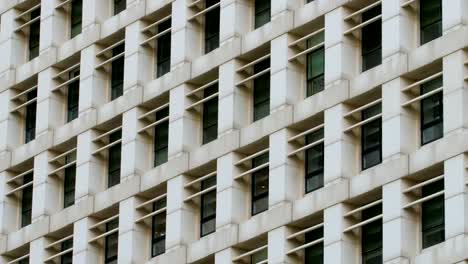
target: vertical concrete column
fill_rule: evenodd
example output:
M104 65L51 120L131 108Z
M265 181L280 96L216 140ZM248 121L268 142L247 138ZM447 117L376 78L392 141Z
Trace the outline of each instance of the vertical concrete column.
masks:
M48 160L52 158L48 151L45 151L35 156L34 161L33 193L32 212L32 223L58 211L61 207L62 196L61 189L61 180L57 177L49 177L48 172L49 172L48 167L49 167Z
M92 238L92 234L89 229L89 227L96 223L96 222L89 217L86 217L79 220L74 223L73 234L73 263L101 263L103 257L99 249L87 242Z
M418 33L416 25L419 23L417 14L410 8L401 8L402 1L384 0L382 4L382 61L388 60L403 54L407 53L412 49L416 47L416 37Z
M66 99L59 94L59 92L52 93L51 91L56 85L52 80L53 76L58 72L52 68L48 68L38 74L37 102L37 110L38 122L36 122L36 137L51 131L55 128L63 124L65 119Z
M348 210L344 204L340 203L328 208L324 209L324 263L345 264L357 264L356 252L359 246L354 240L343 232L343 230L350 225L348 224L343 216Z
M99 64L96 55L100 50L100 49L95 43L82 50L80 62L80 87L79 110L79 114L87 113L93 109L95 109L107 102L109 97L109 85L108 78L103 70L97 71L94 67ZM105 1L96 1L99 2L107 2Z
M188 176L180 175L171 179L167 183L167 213L166 236L166 248L168 251L186 245L195 239L196 235L196 231L193 227L197 220L198 222L196 209L189 204L184 202L184 199L189 196L189 192L183 186L191 181Z
M348 15L352 13L350 10L345 7L338 7L337 9L325 14L325 38L325 86L344 80L349 80L360 71L358 59L360 43L352 37L345 37L343 33L352 26L344 21L344 18Z
M253 1L247 0L220 0L220 45L222 45L228 41L232 41L236 38L240 38L244 34L250 30L250 23L251 17L250 17Z
M131 197L120 202L119 207L119 224L118 263L145 263L150 255L149 252L149 247L145 241L151 241L145 234L146 231L142 225L136 225L135 220L140 216L135 208L142 202L135 197Z
M468 86L465 80L464 82L464 77L468 75L468 68L464 65L468 58L467 54L464 50L459 50L448 55L443 58L443 119L444 135L446 135L458 132L468 127L468 93L467 89Z
M415 150L418 146L418 126L419 116L410 108L405 108L401 106L401 104L411 99L407 94L401 92L401 87L405 87L410 84L403 78L397 78L382 85L382 156L383 160L398 154L408 154Z
M126 178L138 175L143 175L147 168L149 168L151 154L149 156L147 144L142 136L137 133L138 128L139 130L138 117L144 112L137 108L133 108L123 114L122 123L122 160L121 177L121 181L124 181Z
M93 195L105 189L106 164L103 160L91 154L96 148L92 140L99 135L94 130L89 130L77 136L77 156L76 169L77 171L75 197L75 202Z
M140 31L147 25L140 20L138 20L125 28L125 61L124 84L124 92L130 89L134 89L138 87L142 87L153 78L153 68L149 66L155 64L150 49L142 47L140 43L145 40Z
M292 234L291 230L285 226L280 227L268 232L268 263L287 264L294 263L292 259L290 259L286 253L294 246L288 241L287 237Z
M45 251L45 247L50 243L46 237L41 237L39 238L34 240L30 242L29 263L34 264L40 264L44 263L44 261L48 256Z
M1 15L0 34L0 51L3 56L2 60L0 60L0 76L4 75L7 83L11 85L15 80L15 66L16 66L26 61L26 50L27 44L25 36L19 33L14 33L15 28L19 27L19 23L14 20L21 12L13 8L7 11ZM5 89L7 86L5 84Z
M442 24L443 32L446 33L452 30L454 30L468 24L468 3L463 0L442 0Z
M349 107L343 104L339 104L325 110L324 119L324 151L325 155L324 164L324 181L325 185L332 183L341 179L348 178L357 173L358 155L358 142L352 135L343 133L344 129L350 125L348 121L343 118L344 114L350 111Z
M188 152L192 148L199 145L201 138L201 132L199 124L201 121L199 115L191 111L186 111L186 108L192 103L186 96L187 93L193 89L187 84L183 84L170 90L169 125L168 155L169 159L180 155L184 152Z
M248 184L234 180L234 177L240 174L241 170L233 165L242 158L239 155L233 152L217 158L217 174L216 217L216 229L220 229L222 227L240 223L247 218L247 206L249 194L248 191ZM230 256L233 253L229 253Z
M444 165L445 213L445 238L446 240L457 237L464 237L468 231L468 193L466 185L468 174L466 170L466 155L463 153L444 161Z
M402 209L407 203L411 202L407 196L403 194L404 190L411 186L403 179L400 179L387 184L382 187L382 191L383 231L383 259L384 263L408 263L413 255L417 253L419 246L415 241L419 241L418 237L419 235L418 229L419 223L418 218L418 214L412 211Z
M16 94L13 89L6 89L0 93L0 152L10 151L17 146L24 143L24 123L23 116L17 112L13 113L9 112L15 107L11 100Z
M83 11L82 24L83 32L86 28L94 26L103 22L110 16L111 8L111 1L107 0L103 1L89 0L83 0Z
M12 190L12 188L8 186L6 182L14 176L10 172L4 171L0 173L0 234L8 234L12 232L17 229L19 219L16 217L10 217L13 215L17 215L19 211L19 205L20 201L13 196L6 196L6 193Z
M56 10L55 7L63 2L59 0L42 0L41 3L41 16L40 39L40 52L42 52L52 48L57 48L64 42L68 39L70 34L68 14L62 10Z
M271 76L270 101L270 113L283 108L288 105L292 105L296 102L300 100L303 86L302 70L288 61L288 58L292 55L289 49L288 44L292 42L292 37L286 33L276 38L271 41L271 68L270 72Z
M293 160L288 158L288 154L294 149L288 144L288 140L293 134L286 128L278 131L270 135L269 146L269 207L287 202L291 202L297 199L302 193L300 189L301 183L301 179L299 175L302 175L299 164Z
M301 6L301 4L305 1L299 0L271 0L271 16L273 20L275 16L282 15L287 12L291 12Z
M189 22L188 18L195 14L193 10L192 12L187 6L192 1L188 0L175 0L172 4L172 11L171 50L175 51L177 52L171 52L171 69L182 66L186 63L190 63L193 59L201 55L201 45L202 35L201 28L194 22Z
M219 94L218 98L220 106L218 110L218 137L247 125L249 118L249 111L241 110L243 111L237 111L241 109L250 109L250 98L248 90L236 87L235 85L240 79L236 73L236 69L240 68L242 65L238 60L231 60L219 66Z

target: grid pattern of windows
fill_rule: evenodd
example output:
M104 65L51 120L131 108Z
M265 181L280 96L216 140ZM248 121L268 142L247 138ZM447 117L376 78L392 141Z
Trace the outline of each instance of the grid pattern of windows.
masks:
M383 263L382 254L382 219L372 222L363 226L361 230L361 240L362 262L364 264L374 264ZM382 208L381 204L362 210L362 220L364 221L372 218L378 215L382 214Z
M362 159L361 157L362 162L361 166L363 170L374 166L382 162L382 124L381 117L365 124L361 128L361 144L362 148L361 153ZM376 115L381 113L381 104L378 104L362 111L362 120L368 119Z
M218 118L218 98L214 97L203 104L203 145L217 138ZM209 87L204 90L204 98L207 98L209 96L218 92L218 84L216 84L210 87Z
M441 36L442 34L442 0L425 0L420 2L420 41L422 45Z
M108 151L108 186L109 188L120 183L121 158L121 142L110 147ZM117 131L109 135L109 142L113 142L118 140L121 139L121 131Z
M259 170L253 173L251 177L252 187L252 197L251 214L255 215L264 211L268 209L268 204L269 182L269 168L267 167ZM268 152L257 157L252 160L252 168L257 167L269 161L269 157Z
M27 226L27 225L31 224L32 202L33 190L33 186L29 185L22 190L21 207L21 227ZM23 179L23 184L29 183L29 182L33 181L33 174L31 173L26 175L25 175Z
M258 28L269 22L271 18L271 0L255 0L255 5L254 10L255 8L254 23L254 28Z
M218 48L219 44L220 20L220 10L219 6L207 12L205 16L205 53L208 53L214 49ZM208 8L220 2L218 0L206 0L206 8Z
M118 260L118 231L117 233L113 233L105 237L105 243L104 247L105 251L104 262L106 264L116 264ZM117 218L106 223L106 232L113 230L119 226L119 219Z
M434 94L421 100L420 106L421 112L421 144L423 145L429 143L442 137L443 135L443 91ZM442 76L432 80L421 85L421 94L426 94L442 86L443 80Z
M154 257L164 253L165 251L166 224L166 214L157 214L152 217L152 223L151 252L151 256ZM165 207L166 207L166 198L160 200L153 203L153 212Z
M25 143L27 143L35 139L36 118L36 114L37 108L36 102L34 102L26 106L25 123ZM27 101L31 100L37 97L37 89L27 93Z
M323 187L324 181L324 145L325 144L321 143L310 148L305 151L305 192L308 193L313 191L319 188ZM316 142L324 137L323 133L323 129L319 130L306 136L306 145Z
M70 32L71 38L73 38L82 32L82 10L83 0L72 0L71 5L71 28Z
M124 56L122 56L112 61L111 86L111 100L113 100L120 96L122 96L123 92L124 70ZM117 56L117 55L122 53L125 49L125 45L121 44L113 49L112 52L112 56Z
M325 53L324 46L311 52L307 54L306 61L307 85L306 96L308 97L313 95L324 90L324 81L325 59ZM307 40L307 48L310 48L324 41L324 34L320 33L310 39Z
M78 117L79 109L78 110L79 102L79 80L74 81L68 85L67 104L67 122L69 122L77 118ZM69 79L71 79L75 77L80 75L80 71L79 70L75 70L69 73Z
M270 109L270 75L264 74L254 79L253 102L253 120L256 121L261 119L269 115ZM270 67L270 58L262 61L254 65L254 74L260 73L262 71Z
M35 58L39 55L40 32L40 20L34 22L30 25L29 32L29 60L31 60ZM40 8L31 12L30 17L31 15L31 19L33 19L40 16L41 9Z
M382 60L382 25L381 18L367 25L362 28L362 71L368 70L380 64ZM362 21L364 22L369 20L381 14L381 8L382 7L378 6L366 11L362 15Z
M205 236L215 231L216 227L216 190L213 190L206 193L202 194L201 199L201 227L200 236ZM214 176L202 181L201 186L202 191L216 185L216 176Z
M156 77L160 77L170 71L170 67L171 45L171 34L164 34L157 39L157 43L156 70ZM159 33L163 32L171 27L171 18L157 25L157 32Z
M422 233L422 247L425 248L435 245L444 241L445 239L445 221L444 214L445 216L444 196L439 196L422 203L421 208L421 217L422 225L421 223ZM442 190L444 190L444 183L443 179L442 179L422 187L422 196L426 197Z
M169 121L165 121L155 126L154 131L154 167L158 166L164 163L168 160L168 139ZM156 120L161 120L169 115L169 108L164 108L156 113Z

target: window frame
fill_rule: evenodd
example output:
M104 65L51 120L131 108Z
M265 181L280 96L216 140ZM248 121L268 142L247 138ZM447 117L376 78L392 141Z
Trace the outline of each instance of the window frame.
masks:
M64 188L63 190L64 196L63 203L63 207L66 208L73 205L74 203L75 188L76 180L76 166L75 164L64 169L64 175L63 184ZM70 154L66 156L65 157L65 164L67 164L73 161L77 157L73 158ZM68 201L67 197L68 197L71 196L71 200L68 200L71 202L66 202Z
M27 143L35 139L36 117L37 119L37 102L33 102L33 103L27 105L25 111L25 123L24 130L25 134L24 138L24 142ZM28 92L26 96L28 101L33 100L31 99L37 98L37 89L35 89L29 92Z
M118 257L118 233L114 233L109 235L108 234L105 238L104 247L104 263L106 264L117 263ZM108 232L116 228L115 226L119 227L119 218L116 218L106 223L105 226L106 232ZM116 244L116 252L115 256L109 256L109 252L114 244ZM110 242L115 242L117 243L110 244ZM116 240L114 241L110 241L114 239Z
M423 249L436 245L445 241L445 198L442 194L442 196L435 197L427 201L421 202L421 244ZM445 188L444 183L444 178L429 184L422 187L421 191L422 197L426 197L442 190ZM436 225L429 222L426 216L425 218L425 212L431 208L435 204L439 204L442 212L440 214L438 220L440 223ZM425 236L433 234L434 230L436 232L440 232L442 238L434 243L426 242ZM429 227L424 226L428 224L434 225ZM438 222L435 219L434 222Z
M21 196L21 227L24 227L30 225L32 220L31 215L32 217L32 212L33 190L33 186L31 185L24 188L23 188ZM34 177L33 172L32 172L24 176L23 177L23 184L29 183L29 182L33 181Z
M125 62L125 56L116 59L111 62L111 97L111 101L114 100L123 95L124 76L125 68L124 64ZM112 49L112 57L113 57L125 51L125 43L122 43Z
M156 78L161 77L170 71L171 43L171 34L164 34L157 39L156 48ZM156 30L158 34L170 28L171 28L172 19L170 18L167 20L162 22L156 26Z
M83 0L73 0L71 1L70 22L70 38L73 38L82 33L82 14ZM73 13L79 9L79 13L77 14Z
M421 145L425 145L437 140L443 137L443 107L443 91L434 94L426 98L423 98L420 102L420 139ZM443 86L443 77L441 76L425 83L420 85L420 90L421 95L431 92L433 90ZM431 103L433 104L431 108L434 112L438 110L440 115L431 122L425 123L425 118L426 116L424 111L425 107L425 104L429 104ZM439 136L436 135L432 138L426 141L424 138L424 132L430 129L435 129L439 126L440 127ZM440 80L440 86L432 86L432 84L437 84ZM437 101L437 104L434 104L434 101Z
M306 194L314 191L323 187L324 185L324 143L321 143L306 150L305 151L305 181L304 188ZM321 152L321 156L319 153L321 168L316 169L309 173L310 164L309 163L309 156L313 154L312 151ZM305 136L305 145L310 144L316 141L324 138L324 130L323 128ZM316 177L319 178L317 186L308 189L308 180Z
M113 12L114 16L117 15L126 9L126 0L114 0L113 3Z
M205 14L204 31L204 53L206 54L214 50L219 47L220 27L220 8L219 6L209 11ZM208 8L220 2L217 0L206 0L205 4L205 8Z
M256 171L251 174L251 216L259 214L269 209L268 201L269 193L269 166ZM265 153L252 159L251 164L252 162L252 169L268 162L269 158L269 153ZM263 178L256 179L260 177L266 177L266 190L256 195L256 184L260 183ZM260 201L266 198L266 207L262 209L257 209L256 211L257 206L255 204Z
M255 1L254 6L254 29L260 28L262 26L270 22L271 20L271 0L253 0ZM265 4L266 8L260 9L259 3L260 1L264 1L266 5ZM264 21L261 19L264 19L263 15L264 16L266 17L265 13L268 13L268 19Z
M121 156L121 143L119 143L112 146L108 149L108 162L107 187L110 188L120 183L121 161L122 163ZM109 143L111 143L121 139L122 134L121 130L114 132L108 136L109 138ZM113 159L113 155L114 155L118 158L119 162L117 163L116 167L111 167L111 164Z
M309 247L308 247L304 249L304 263L308 263L323 264L324 262L324 244L325 243L321 242ZM308 232L304 234L304 244L306 244L317 240L321 238L323 238L323 227L313 230ZM315 262L315 258L310 259L308 256L309 256L312 255L311 257L320 257L321 255L321 262Z
M420 41L420 45L423 45L429 42L442 36L442 21L443 11L442 0L425 0L427 1L419 1L420 5L419 10L420 14L419 15L419 25L420 35L419 33ZM429 1L432 1L436 3L434 4L439 4L438 7L440 16L435 18L432 22L426 24L423 20L425 17L423 13L424 8L423 7L423 3L427 5L429 4ZM438 31L436 35L432 36L432 38L425 39L424 34L426 29L429 29L434 26L437 26Z
M72 264L73 254L73 252L69 252L65 254L60 256L60 263L63 264ZM61 252L62 252L68 249L73 248L73 239L69 239L61 243Z
M157 256L165 253L165 249L166 227L166 221L167 221L165 212L164 214L161 214L163 213L152 216L151 225L151 257L155 257ZM167 204L166 198L164 198L158 201L154 202L153 201L152 208L153 212L154 212L164 207L166 207L166 202ZM156 227L160 220L161 220L164 219L164 230L163 234L159 236L155 236L156 231ZM155 251L155 245L159 245L157 244L163 244L165 248L161 251Z
M218 97L215 97L203 103L202 130L202 144L206 144L216 139L217 139L218 121ZM217 83L203 90L204 98L206 98L218 92L218 83ZM217 132L213 134L208 133L213 133L212 129ZM209 115L215 115L214 116Z
M382 19L379 19L365 26L361 30L361 46L362 72L369 70L381 64L382 62ZM381 4L362 13L362 22L367 21L381 14ZM368 46L364 43L372 43L373 38L376 34L379 35L375 38L380 38L379 44L381 44L371 48L365 48ZM372 63L373 56L377 53L379 59Z
M253 80L253 120L254 122L264 118L270 114L270 93L271 87L270 78L270 74L265 74L258 77ZM268 58L255 64L253 67L254 75L270 67L270 58ZM269 111L264 113L262 111L265 106Z
M153 131L154 135L153 142L153 162L154 168L167 162L168 158L168 151L169 129L169 121L167 120L155 126ZM156 112L155 115L156 121L165 118L169 115L169 106ZM157 139L160 132L161 133L161 137L165 136L163 141ZM160 161L158 157L163 157ZM161 145L160 142L164 142Z
M67 122L70 122L77 118L78 118L79 110L79 79L74 81L68 85L67 98ZM81 74L79 69L75 69L75 70L69 72L69 79L71 79Z
M28 45L28 49L29 55L28 54L29 61L30 61L39 56L40 42L40 18L39 20L34 22L30 24L29 29ZM40 17L41 10L41 6L37 9L33 10L30 14L30 18L31 20L35 18Z
M382 162L382 119L381 117L368 123L361 126L361 170L365 170L375 166ZM375 146L365 149L366 141L368 140L366 136L366 131L374 129L378 127L379 139L379 145ZM361 112L362 120L365 120L370 118L381 113L381 103L380 103L366 109ZM378 150L379 157L377 162L366 166L365 162L366 156L370 154L376 150ZM378 113L377 112L373 113L368 113L370 112L376 108L380 109Z
M202 194L200 200L200 237L203 237L215 232L216 230L216 222L215 224L216 216L216 190L212 190L212 191ZM201 191L205 190L211 187L216 185L216 175L202 181L200 185L201 185ZM214 213L206 216L204 216L205 212L205 206L210 205L209 202L210 202L210 198L214 198ZM202 232L204 231L204 224L211 222L209 221L214 221L213 225L213 229L206 232Z
M373 257L379 256L383 263L383 228L382 219L369 223L361 227L361 256L363 264L372 263L366 261L372 261ZM382 204L379 204L363 210L362 209L361 216L362 221L370 219L378 215L382 214ZM380 239L380 240L373 239L373 234L374 236L376 232ZM374 232L375 228L378 231Z

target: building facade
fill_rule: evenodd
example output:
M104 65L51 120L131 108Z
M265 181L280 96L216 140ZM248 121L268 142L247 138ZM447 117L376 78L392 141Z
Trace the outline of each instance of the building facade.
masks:
M0 263L62 263L279 264L320 263L335 264L406 263L425 264L468 263L468 97L468 0L0 0Z

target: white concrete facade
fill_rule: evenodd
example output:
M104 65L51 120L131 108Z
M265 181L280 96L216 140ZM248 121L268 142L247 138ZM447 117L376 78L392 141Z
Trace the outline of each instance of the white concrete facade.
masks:
M196 12L189 6L196 0L126 0L127 8L117 15L111 15L112 0L83 0L82 33L69 39L69 11L56 7L66 0L0 0L0 263L16 263L22 256L29 256L29 263L60 263L60 258L50 259L56 252L48 246L65 237L73 235L73 263L105 263L102 243L95 239L106 232L95 226L112 217L118 217L118 263L220 264L249 262L237 257L266 245L269 264L303 264L302 255L289 252L302 244L289 236L312 226L323 224L324 264L361 264L359 233L345 231L357 223L348 213L369 203L382 200L383 257L384 264L404 263L409 264L468 263L468 60L468 0L442 0L442 36L419 46L418 0L315 0L309 3L304 0L271 0L271 21L255 30L253 24L253 0L220 0L220 46L205 55L203 51L203 26L190 19ZM445 241L428 248L422 249L420 211L405 206L417 199L406 192L407 188L443 174L445 215ZM443 137L422 146L420 142L420 116L418 107L408 107L404 104L418 96L404 89L438 72L443 76ZM382 8L382 64L361 72L361 49L359 37L345 33L357 24L346 19L349 15L378 1ZM379 99L382 104L382 163L362 171L360 135L346 129L356 124L347 114ZM291 47L291 43L324 27L325 73L325 89L307 98L305 92L305 66L290 58L301 52ZM324 126L324 187L309 193L304 192L304 159L289 154L301 147L289 139L314 127ZM237 69L268 54L270 58L270 115L252 123L252 92L250 87L237 85L245 78ZM202 119L199 113L186 109L196 101L186 95L214 78L219 82L218 138L202 145ZM269 183L268 210L251 217L251 183L248 177L236 177L249 170L238 162L250 155L268 149L269 154ZM172 17L170 72L156 79L154 74L155 54L153 49L141 44L147 39L141 30L168 15ZM216 171L216 232L200 238L200 207L190 197L197 192L187 187L194 179ZM140 116L166 104L169 108L168 162L153 167L153 134L140 131L149 123ZM151 225L140 219L148 214L140 205L162 195L167 197L165 253L151 258ZM123 95L110 101L109 73L95 68L107 59L99 53L122 39L125 43ZM105 145L97 139L112 130L122 130L120 183L107 189L107 162L99 150ZM66 96L53 90L62 83L55 77L58 73L80 62L78 118L66 123ZM27 61L27 37L15 30L21 25L16 16L41 3L39 57ZM75 204L63 209L63 179L52 173L60 167L52 163L54 158L76 148ZM31 224L20 227L20 200L12 194L14 178L31 169L34 173ZM37 85L37 114L34 140L24 144L24 117L14 112L19 105L14 97Z

